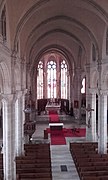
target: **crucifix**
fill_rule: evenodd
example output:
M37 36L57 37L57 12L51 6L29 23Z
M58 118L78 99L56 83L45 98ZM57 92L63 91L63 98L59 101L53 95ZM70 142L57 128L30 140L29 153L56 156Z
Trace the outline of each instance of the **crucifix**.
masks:
M87 125L89 129L91 126L91 121L90 123L91 117L91 112L95 110L93 109L92 109L90 104L88 104L88 106L85 110L87 111L88 115L88 124Z

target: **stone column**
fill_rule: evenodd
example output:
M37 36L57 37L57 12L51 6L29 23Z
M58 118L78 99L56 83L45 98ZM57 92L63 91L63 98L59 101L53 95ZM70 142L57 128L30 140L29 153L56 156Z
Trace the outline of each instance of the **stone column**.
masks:
M2 98L3 106L3 160L4 176L4 180L12 180L16 179L15 160L14 162L15 158L15 116L14 111L15 113L14 104L14 95L4 95L3 100Z
M107 94L106 94L101 91L99 95L98 93L98 153L105 154L107 154Z
M86 106L87 108L86 108L86 141L92 141L92 123L91 122L92 121L91 119L92 119L91 112L90 110L88 110L88 106L90 106L91 107L91 103L88 104L86 101L87 105ZM90 115L89 114L90 114ZM90 116L90 117L89 117Z
M74 88L78 91L75 92L75 96L74 99L76 96L76 99L74 100L78 101L78 106L75 110L75 106L74 109L74 114L76 109L76 114L78 115L76 115L78 120L82 119L81 118L81 69L79 68L77 69L76 70L76 77L75 82L76 86L75 84L76 88Z
M96 92L92 92L91 99L92 103L91 101L91 107L93 110L91 112L91 127L92 141L94 142L98 141L97 140L96 125Z
M3 42L2 29L2 20L0 18L0 42Z
M92 141L92 130L90 126L88 129L88 111L87 110L89 104L92 109L92 102L91 104L92 97L90 93L90 65L88 65L90 64L86 65L86 141Z
M22 91L17 91L16 95L17 99L15 103L15 131L16 137L15 135L16 140L15 142L16 152L16 156L20 156L20 155L24 154L23 139L24 141L24 132L23 128L24 130L23 119L23 112L24 114L23 109L24 111L23 107L24 109L23 104Z
M87 140L95 142L97 141L96 128L96 91L93 89L89 89L90 94L89 95L88 97L90 97L86 100L88 100L87 103L88 104L89 104L91 109L87 110L89 109L86 109L86 122L87 126L86 131L86 136ZM90 125L88 128L88 114L89 112L91 117L90 118L90 123L89 121Z
M90 93L87 99L86 104L86 140L89 141L95 142L97 141L96 128L96 93L92 93L94 92Z
M70 81L69 71L67 71L67 100L68 98L70 103ZM69 110L70 108L70 104L69 105Z
M22 90L22 144L23 142L22 147L22 154L24 154L24 145L26 142L26 138L24 133L24 129L25 117L25 112L23 111L25 108L25 96L27 92L27 90L26 88L23 92Z

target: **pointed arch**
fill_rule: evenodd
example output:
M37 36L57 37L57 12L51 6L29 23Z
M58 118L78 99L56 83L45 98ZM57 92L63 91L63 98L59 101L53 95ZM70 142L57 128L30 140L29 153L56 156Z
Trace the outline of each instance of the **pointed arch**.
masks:
M2 88L2 93L5 93L3 94L8 93L8 95L10 91L11 93L11 86L10 79L10 75L9 70L5 62L1 61L0 64L0 72L1 76Z

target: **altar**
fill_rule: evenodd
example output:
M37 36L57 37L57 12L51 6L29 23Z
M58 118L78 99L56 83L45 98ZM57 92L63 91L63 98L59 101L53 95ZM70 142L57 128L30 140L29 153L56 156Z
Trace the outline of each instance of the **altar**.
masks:
M45 108L47 114L49 114L49 111L56 111L59 115L60 113L60 108L61 108L60 104L52 103L51 104L47 104Z

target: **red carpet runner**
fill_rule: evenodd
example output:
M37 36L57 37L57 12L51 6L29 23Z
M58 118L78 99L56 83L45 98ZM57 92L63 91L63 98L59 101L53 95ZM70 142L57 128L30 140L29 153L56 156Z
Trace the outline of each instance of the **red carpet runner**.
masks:
M50 133L51 141L51 145L65 145L66 143L65 137L84 137L86 132L86 130L84 129L75 129L77 130L72 129L68 129L64 128L59 130L55 129L54 130L52 129L47 128L46 131L48 133ZM49 112L49 122L52 123L58 123L60 122L59 117L57 113L57 111L52 110L50 111Z
M61 145L66 144L66 142L63 131L61 130L63 129L57 130L56 129L52 130L50 129L51 144L52 145ZM49 111L49 122L52 123L59 123L60 122L59 117L57 111L51 110L53 111Z
M51 145L65 145L66 143L66 141L62 130L51 130L50 136L51 138Z
M50 133L51 140L51 144L54 145L61 145L66 144L65 136L66 137L85 137L86 131L86 129L85 128L77 129L76 130L76 131L71 130L73 129L68 129L64 128L61 130L50 130L50 128L48 128L46 129L47 133Z
M85 137L86 129L85 128L77 129L76 132L75 131L74 133L72 129L69 129L63 128L62 132L65 138L66 137ZM51 132L50 128L48 128L46 129L47 133L51 133ZM55 130L55 133L59 131Z
M57 111L51 110L53 111L49 111L49 122L51 123L55 123L60 122L59 119L59 115L58 117Z

